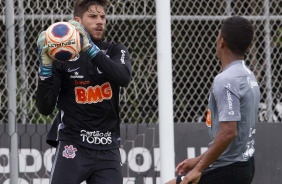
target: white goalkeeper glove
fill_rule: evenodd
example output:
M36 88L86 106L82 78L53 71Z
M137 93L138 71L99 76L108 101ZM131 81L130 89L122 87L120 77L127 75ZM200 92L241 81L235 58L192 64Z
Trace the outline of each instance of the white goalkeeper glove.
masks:
M81 51L84 52L85 52L89 55L92 60L100 50L93 42L90 37L90 36L85 30L83 26L78 22L74 20L70 20L67 22L71 23L82 36L83 38L83 43Z
M39 36L37 40L38 53L39 65L39 76L43 81L46 77L47 78L51 77L52 73L52 65L53 59L51 59L47 53L48 47L45 43L45 37L46 39L45 31L42 31Z

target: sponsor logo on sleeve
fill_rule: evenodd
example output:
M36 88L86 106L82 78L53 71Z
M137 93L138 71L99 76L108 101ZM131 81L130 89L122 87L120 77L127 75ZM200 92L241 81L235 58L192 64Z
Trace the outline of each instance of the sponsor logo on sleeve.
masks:
M228 114L230 115L234 115L235 114L233 110L233 102L232 104L233 101L230 90L229 89L231 88L231 84L229 82L226 87L227 89L227 95L226 93L227 97L228 107L229 111Z
M252 88L259 85L258 84L256 81L252 80L248 77L247 76L247 80L250 87Z
M125 50L121 50L122 55L121 56L120 60L122 64L125 64L124 58L125 60L125 55L126 51Z

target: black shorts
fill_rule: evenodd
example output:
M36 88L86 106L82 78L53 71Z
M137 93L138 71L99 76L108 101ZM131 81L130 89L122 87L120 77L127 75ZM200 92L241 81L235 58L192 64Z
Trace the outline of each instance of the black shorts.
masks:
M55 156L54 162L52 168L50 180L50 184L79 184L84 181L88 184L122 184L123 179L122 174L122 166L120 154L119 149L111 150L96 150L85 148L68 141L59 141Z
M232 164L226 166L220 167L213 169L208 168L203 172L200 180L198 184L251 184L252 181L254 176L255 170L255 166L254 159L253 157L248 160L249 161L243 162L236 162ZM182 181L181 177L186 175L179 175L176 180L176 184L178 184Z

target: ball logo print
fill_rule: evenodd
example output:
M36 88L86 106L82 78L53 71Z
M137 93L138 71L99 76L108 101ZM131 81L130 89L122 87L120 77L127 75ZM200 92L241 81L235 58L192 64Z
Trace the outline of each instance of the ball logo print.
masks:
M67 22L57 22L48 27L46 31L46 41L48 48L48 54L52 59L60 61L66 61L70 60L74 58L78 55L81 50L81 41L79 33L72 24L71 24Z

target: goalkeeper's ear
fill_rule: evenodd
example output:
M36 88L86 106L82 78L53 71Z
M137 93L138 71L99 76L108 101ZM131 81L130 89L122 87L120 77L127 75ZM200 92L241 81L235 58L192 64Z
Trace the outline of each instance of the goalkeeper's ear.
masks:
M81 18L77 16L75 16L74 19L76 21L80 23L81 23Z

